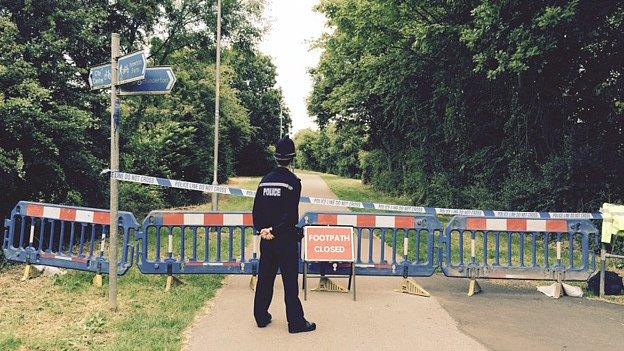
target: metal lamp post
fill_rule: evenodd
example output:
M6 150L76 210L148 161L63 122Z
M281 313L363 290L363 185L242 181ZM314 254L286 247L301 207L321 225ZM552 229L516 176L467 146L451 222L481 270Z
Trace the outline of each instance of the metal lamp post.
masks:
M219 114L220 92L220 78L221 30L221 0L217 0L217 27L216 50L216 63L215 96L215 120L214 135L213 180L213 185L218 185L217 173L218 163L219 130ZM212 211L218 211L218 194L214 193L212 195Z
M280 131L279 129L280 140L283 136L283 121L282 106L280 101L279 117L280 119Z

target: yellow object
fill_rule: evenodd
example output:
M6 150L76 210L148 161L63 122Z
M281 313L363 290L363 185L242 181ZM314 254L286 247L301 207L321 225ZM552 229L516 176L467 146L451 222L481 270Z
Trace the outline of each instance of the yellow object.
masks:
M430 297L430 293L423 288L423 287L413 280L407 278L403 278L403 280L400 289L397 289L394 291L409 294L426 297Z
M622 231L624 231L624 205L616 205L604 203L601 209L602 214L603 218L602 229L602 243L611 243L612 236L617 234Z
M258 277L254 275L251 278L250 283L249 285L251 290L255 292L256 290L257 283Z
M472 296L480 292L481 292L481 288L476 279L470 279L469 286L468 296Z
M348 289L345 288L336 283L330 279L326 277L321 277L319 281L319 284L317 288L311 290L314 291L319 291L336 292L347 293Z
M172 275L168 275L167 277L166 284L165 292L169 292L175 286L181 285L184 284L180 279Z
M41 275L41 272L38 270L32 265L26 265L24 271L21 281L25 281L30 279L35 278Z
M103 276L100 274L96 274L93 279L93 283L94 287L99 288L101 288L103 285Z

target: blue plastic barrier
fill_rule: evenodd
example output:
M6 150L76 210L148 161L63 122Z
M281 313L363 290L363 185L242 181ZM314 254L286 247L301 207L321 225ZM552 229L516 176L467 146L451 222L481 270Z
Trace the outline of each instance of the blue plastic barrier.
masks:
M455 216L445 229L436 217L427 215L339 213L312 213L304 214L298 225L352 226L355 233L355 271L356 275L419 277L431 276L439 266L447 277L574 281L585 281L595 270L600 241L599 232L589 219L538 219ZM119 263L119 275L124 275L133 263L134 247L131 243L132 235L138 242L137 258L140 271L146 274L258 274L258 237L254 231L251 213L217 213L170 211L155 211L150 213L140 227L131 213L120 212L119 225L123 240ZM5 221L3 249L7 259L11 261L107 274L109 270L106 247L108 240L110 213L104 210L21 201L13 210L10 218ZM308 266L310 274L348 275L352 273L350 264L312 263ZM299 269L303 273L303 261Z
M529 219L455 216L447 226L444 235L439 239L444 252L441 268L446 276L453 277L507 279L584 281L596 270L596 258L599 247L599 233L595 226L588 220Z
M376 276L392 276L415 277L431 276L439 266L435 260L435 237L441 235L443 231L443 226L435 216L396 214L324 213L306 213L298 226L314 225L353 226L355 231L355 263L357 275ZM322 274L326 273L350 275L351 264L339 264L330 272L326 271L327 264L319 263L310 263L308 272L314 274ZM303 271L303 262L299 270ZM376 242L375 237L381 240ZM386 249L390 250L388 256Z
M6 233L3 245L4 254L9 261L93 272L99 274L108 274L109 268L106 245L109 239L110 219L110 212L105 210L20 201L12 211L10 219L5 220ZM126 273L133 263L134 250L129 240L139 226L132 213L125 212L119 212L119 231L123 233L120 260L118 264L118 276Z
M216 213L173 211L153 211L144 219L141 231L135 236L140 243L138 253L138 267L143 274L256 274L258 266L256 250L257 237L254 233L251 213ZM254 243L253 254L247 256L245 250L248 241L253 235Z

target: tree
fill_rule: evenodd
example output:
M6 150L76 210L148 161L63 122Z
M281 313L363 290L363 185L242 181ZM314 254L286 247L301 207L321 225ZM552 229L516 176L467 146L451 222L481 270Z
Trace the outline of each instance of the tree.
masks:
M105 199L104 180L98 173L105 167L104 157L108 153L100 145L100 140L106 140L107 131L106 102L102 97L90 92L87 87L87 67L105 61L110 54L106 39L112 28L132 23L137 38L144 33L151 33L159 2L153 1L121 2L110 8L107 1L89 1L85 2L44 0L40 1L0 1L0 39L3 49L0 56L0 126L0 189L3 194L0 211L4 215L18 200L25 199L80 204L101 204ZM142 16L135 16L140 11Z
M393 188L412 196L415 204L527 210L596 210L603 201L621 201L624 182L618 175L623 168L622 56L624 52L624 5L616 2L558 1L528 2L506 1L454 1L324 0L317 9L326 15L333 30L316 44L325 50L319 64L313 71L314 89L308 108L322 126L334 121L346 125L364 125L367 142L362 172L377 188Z
M240 158L237 163L236 173L242 175L257 175L266 173L273 165L273 156L269 150L269 145L276 145L280 137L280 115L282 118L283 132L286 136L291 124L291 120L287 110L283 103L282 91L276 87L276 68L268 56L243 48L236 48L228 58L228 63L236 72L236 78L232 86L239 91L240 102L250 111L249 116L253 131L250 143L246 145L240 154Z
M174 66L178 81L172 95L165 97L140 97L124 98L122 113L121 162L124 171L179 178L194 181L211 182L214 115L215 0L119 0L111 4L108 0L71 1L67 0L17 1L0 1L0 40L3 49L0 56L0 189L3 193L0 210L3 217L18 200L44 201L107 208L108 178L99 174L108 165L109 101L107 90L91 91L88 86L88 68L110 60L110 32L120 32L123 53L148 48L150 65L166 64ZM251 127L250 115L276 114L283 98L274 85L274 69L269 59L259 54L255 48L262 32L259 19L264 2L251 0L223 0L224 76L222 83L221 135L219 180L223 182L239 168L238 163L257 130L271 130L268 126ZM250 66L263 67L266 74L254 91L237 90L247 73L228 66L229 58L243 51ZM146 188L144 200L168 206L186 204L201 200L201 194L166 191L157 192ZM137 204L141 189L125 184L123 191Z
M301 130L295 135L294 140L297 150L297 166L306 169L336 174L348 177L356 177L360 175L361 171L361 164L362 150L365 140L362 136L364 129L360 126L344 126L340 127L332 122L319 131L308 129Z

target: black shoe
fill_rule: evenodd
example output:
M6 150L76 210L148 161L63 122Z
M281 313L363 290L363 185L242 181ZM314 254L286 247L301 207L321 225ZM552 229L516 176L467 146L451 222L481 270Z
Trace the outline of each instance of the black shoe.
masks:
M300 328L291 328L289 325L289 333L295 334L294 333L306 332L310 332L316 330L316 325L315 323L311 323L306 321L306 325L304 327Z
M269 314L268 320L264 323L259 323L257 324L259 328L263 328L267 326L267 325L271 323L272 319L272 316Z

